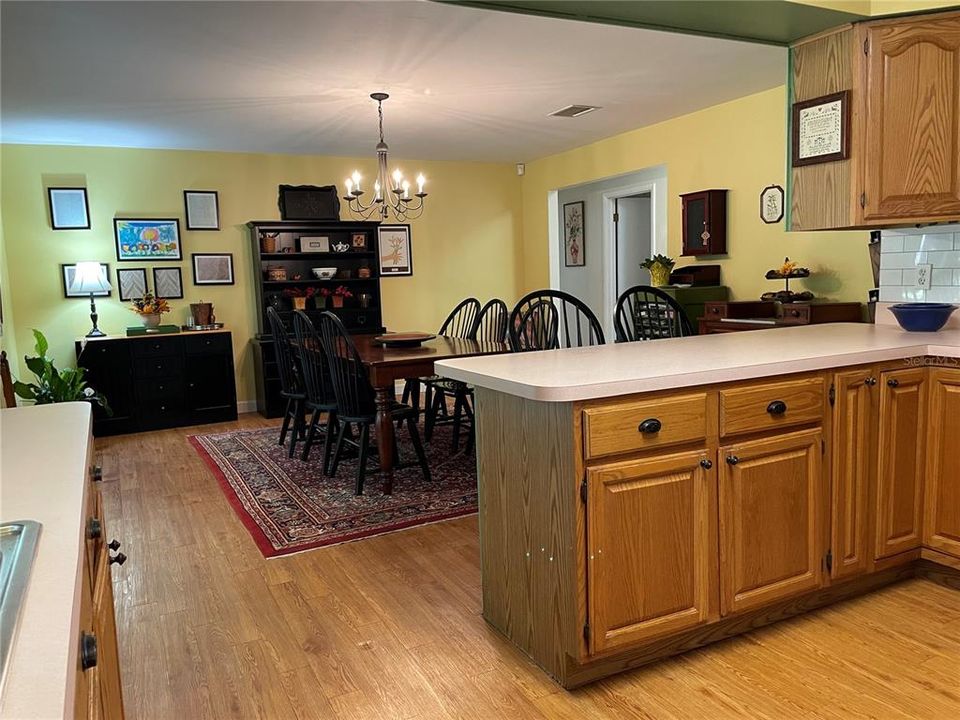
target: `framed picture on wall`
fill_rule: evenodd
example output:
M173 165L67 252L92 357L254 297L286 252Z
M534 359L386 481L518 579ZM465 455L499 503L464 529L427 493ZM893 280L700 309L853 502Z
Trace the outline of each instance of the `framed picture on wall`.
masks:
M564 244L565 266L570 267L585 266L585 251L584 242L585 238L584 223L584 213L585 205L583 201L578 201L563 204L563 230Z
M73 282L76 269L76 265L72 263L60 265L63 291L65 298L85 298L89 299L90 293L73 293L69 289ZM109 279L110 275L110 266L106 263L101 263L101 273L104 278ZM93 293L95 297L110 297L112 293L111 289Z
M413 276L410 226L406 224L402 225L380 225L377 229L381 272L381 276Z
M145 268L117 268L117 283L120 301L129 301L141 298L147 293L147 277Z
M149 260L174 261L183 259L178 219L134 219L114 218L114 224L117 258L120 262Z
M51 225L52 229L58 230L87 229L91 228L86 188L47 187Z
M178 267L168 267L164 268L153 268L154 293L157 298L170 299L180 299L184 297L183 292L181 269Z
M218 197L217 191L184 190L184 197L186 224L187 230L214 231L220 230Z
M193 266L194 285L234 285L233 258L232 253L198 253L191 255Z
M846 159L849 155L850 115L850 91L846 90L812 99L794 103L792 109L791 137L792 163L794 167Z

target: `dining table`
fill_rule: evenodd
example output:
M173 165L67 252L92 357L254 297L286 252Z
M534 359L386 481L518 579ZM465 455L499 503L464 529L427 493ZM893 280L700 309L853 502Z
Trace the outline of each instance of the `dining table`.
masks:
M511 351L507 342L484 341L448 336L438 336L411 347L400 347L388 345L377 340L378 335L357 334L352 337L375 392L376 408L376 433L384 493L392 494L395 463L395 430L391 418L391 408L396 399L396 381L414 378L434 376L434 363L440 360L505 353Z

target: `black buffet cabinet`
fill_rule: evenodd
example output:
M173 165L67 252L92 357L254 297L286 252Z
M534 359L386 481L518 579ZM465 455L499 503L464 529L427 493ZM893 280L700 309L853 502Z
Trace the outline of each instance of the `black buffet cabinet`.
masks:
M125 337L119 336L76 341L77 365L86 369L89 385L105 396L112 411L112 416L94 405L94 436L102 436L238 419L231 333L227 331L205 331L180 334Z

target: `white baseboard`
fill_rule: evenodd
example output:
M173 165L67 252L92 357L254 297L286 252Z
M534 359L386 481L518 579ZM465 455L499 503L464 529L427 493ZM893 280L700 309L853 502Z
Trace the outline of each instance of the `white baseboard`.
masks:
M257 411L257 405L256 400L242 400L237 402L237 409L239 414L248 413Z

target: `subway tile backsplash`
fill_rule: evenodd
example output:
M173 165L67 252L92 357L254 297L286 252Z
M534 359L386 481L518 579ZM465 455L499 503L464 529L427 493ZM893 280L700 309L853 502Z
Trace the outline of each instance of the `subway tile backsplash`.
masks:
M960 225L945 225L941 226L913 229L883 230L881 243L880 300L884 302L945 302L960 303ZM931 264L930 289L918 287L918 265Z

